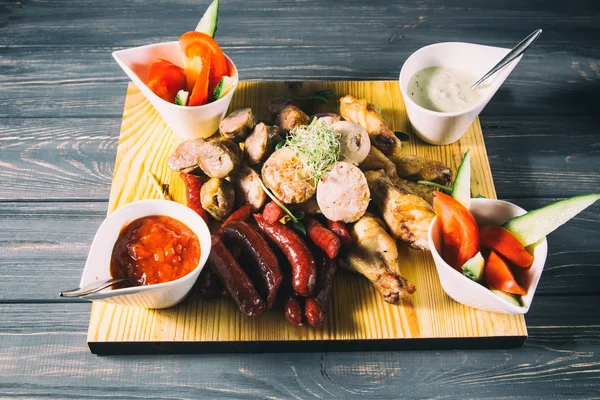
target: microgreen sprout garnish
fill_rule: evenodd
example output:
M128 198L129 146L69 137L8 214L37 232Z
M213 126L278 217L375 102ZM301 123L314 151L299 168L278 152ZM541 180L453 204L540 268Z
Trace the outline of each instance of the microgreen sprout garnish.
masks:
M296 216L282 203L274 196L264 184L261 179L258 179L259 184L263 190L289 217L291 222L292 227L298 231L306 235L306 231L303 225L300 221L305 215L302 211Z
M452 191L452 188L447 186L442 185L432 182L422 180L418 180L417 183L423 185L435 187L442 190L450 192Z
M304 171L313 181L314 186L318 183L321 177L328 169L333 164L339 160L342 156L340 142L340 136L324 120L318 121L314 118L309 126L300 126L295 128L290 132L284 147L290 148L303 167Z
M161 186L158 180L155 175L151 172L150 171L146 171L146 172L149 177L150 181L158 194L160 195L161 199L166 200L168 195L167 193L168 191L168 185L163 185Z
M394 133L399 140L404 142L405 141L409 141L411 137L410 136L410 135L404 132L398 131L394 132Z

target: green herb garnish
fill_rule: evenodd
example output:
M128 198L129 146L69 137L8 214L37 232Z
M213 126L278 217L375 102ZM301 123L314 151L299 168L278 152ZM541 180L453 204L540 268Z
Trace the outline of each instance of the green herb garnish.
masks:
M477 198L488 198L480 194L478 194L474 197Z
M279 141L275 147L276 150L278 150L284 147L286 143L286 141L285 140L281 140L280 143Z
M167 196L165 188L166 184L161 187L158 180L155 175L151 172L150 171L146 171L146 172L150 179L150 181L158 194L160 195L161 199L166 200Z
M432 182L422 180L418 180L417 183L423 185L435 187L442 190L451 192L452 190L452 188L447 186L442 185Z
M411 137L410 136L410 135L404 132L398 131L394 132L394 133L398 139L404 142L405 141L409 141Z
M340 135L335 132L325 121L313 119L310 125L296 127L290 132L286 142L285 147L290 148L296 157L302 165L305 172L313 180L314 186L318 183L323 173L325 173L329 167L340 159L342 155L340 141Z

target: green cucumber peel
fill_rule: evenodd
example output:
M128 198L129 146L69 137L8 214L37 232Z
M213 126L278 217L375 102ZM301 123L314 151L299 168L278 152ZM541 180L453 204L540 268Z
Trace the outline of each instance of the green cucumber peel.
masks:
M470 279L474 281L479 282L483 279L485 261L480 251L475 256L466 262L461 268L463 275Z
M600 199L600 193L581 195L559 201L538 209L532 210L521 216L516 217L505 223L503 227L511 233L526 247L537 242L561 226L591 205L595 202Z
M214 0L209 6L206 10L203 16L196 27L195 31L204 33L214 38L217 29L219 6L219 0Z
M471 182L471 173L470 150L467 150L459 167L457 173L452 189L451 196L465 206L468 210L470 207L471 194L470 190Z

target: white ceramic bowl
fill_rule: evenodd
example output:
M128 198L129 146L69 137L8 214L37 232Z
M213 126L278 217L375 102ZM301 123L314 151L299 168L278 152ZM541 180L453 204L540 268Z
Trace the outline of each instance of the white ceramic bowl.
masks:
M188 107L179 106L164 100L159 97L146 86L148 71L151 64L161 58L182 67L184 64L179 42L175 41L137 47L113 52L114 59L177 135L187 140L192 139L209 137L218 130L219 123L226 113L238 83L238 70L230 58L226 56L230 70L234 70L234 86L224 97L215 101L202 106Z
M441 243L441 233L437 224L437 218L433 219L429 230L428 239L431 251L437 270L440 281L445 292L456 301L470 307L483 310L511 314L525 314L529 309L545 264L548 249L547 242L545 238L528 248L534 256L533 265L528 269L523 269L517 279L523 288L527 290L527 294L521 298L523 306L519 307L496 295L488 289L466 277L446 263L440 255ZM500 225L514 217L524 214L525 210L511 203L505 201L492 199L472 199L470 209L479 226L494 224Z
M209 230L203 219L195 212L189 208L176 202L165 200L142 200L125 205L107 216L95 235L82 276L80 283L80 288L100 280L106 280L110 278L110 263L112 251L120 232L125 225L141 217L153 215L164 215L177 219L189 227L198 237L200 244L200 259L197 267L185 276L173 281L158 284L117 289L108 289L83 297L87 299L137 307L154 309L171 307L183 300L196 281L207 260L211 247L211 238Z
M417 136L428 143L438 145L450 144L460 139L473 121L487 104L520 60L522 56L514 60L487 80L478 89L486 92L479 103L468 109L458 112L447 113L432 111L422 107L414 102L408 94L407 86L411 77L422 69L434 66L443 66L468 71L480 78L508 53L510 49L458 42L447 42L426 46L413 53L404 63L399 76L399 83L406 107L409 120Z

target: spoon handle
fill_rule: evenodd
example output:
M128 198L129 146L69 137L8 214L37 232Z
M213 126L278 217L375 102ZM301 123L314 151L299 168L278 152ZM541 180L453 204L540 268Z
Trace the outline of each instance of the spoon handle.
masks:
M522 41L516 46L499 62L488 72L480 79L472 85L471 89L476 89L480 84L486 80L492 75L501 69L516 58L525 52L527 48L533 44L542 33L542 29L538 29L535 31Z
M65 291L60 293L60 297L79 297L98 292L99 291L118 283L124 282L129 280L126 278L122 278L116 279L112 278L105 281L99 281L81 288Z

